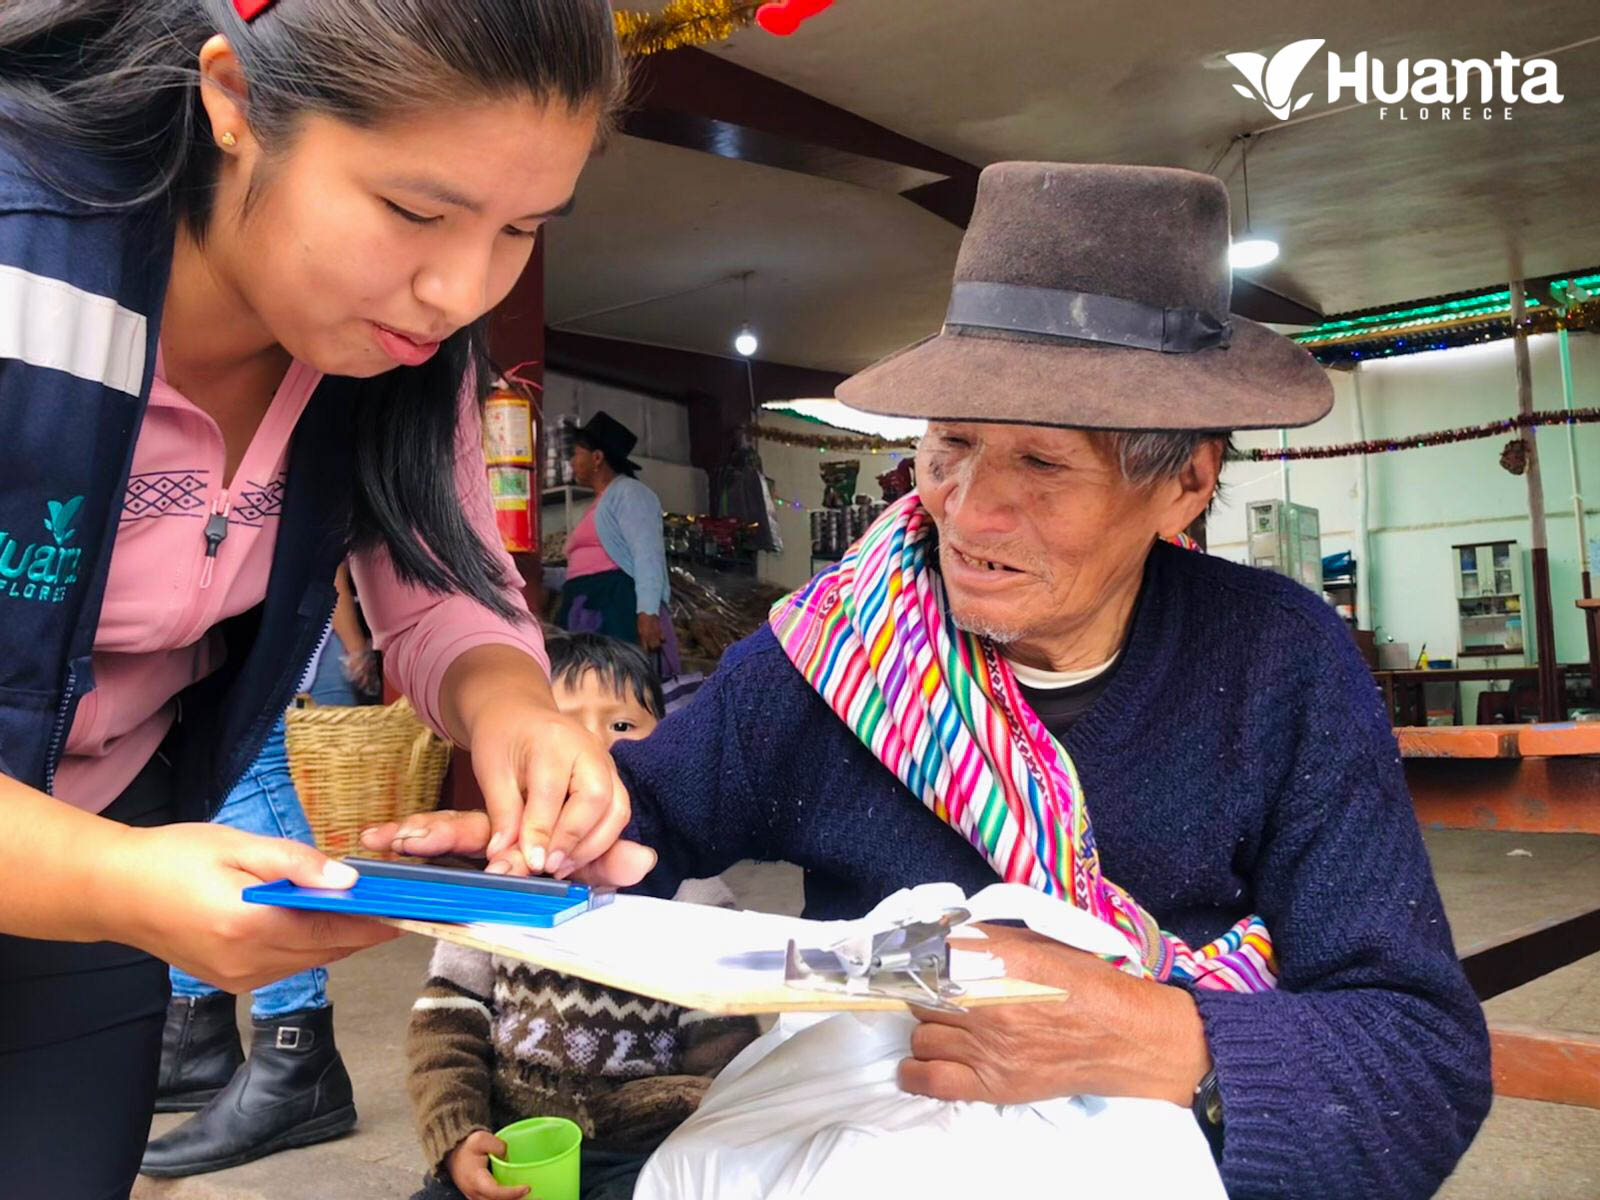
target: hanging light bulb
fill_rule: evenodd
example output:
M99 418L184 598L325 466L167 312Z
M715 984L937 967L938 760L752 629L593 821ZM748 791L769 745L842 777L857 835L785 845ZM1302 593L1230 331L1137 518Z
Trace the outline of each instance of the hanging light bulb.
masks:
M1279 245L1271 239L1259 238L1250 238L1232 243L1229 250L1229 265L1235 269L1248 269L1262 266L1276 259L1279 254Z
M733 340L733 346L737 354L746 358L754 357L759 347L759 340L749 319L750 310L749 306L748 289L749 280L753 272L745 271L740 275L741 287L741 305L743 320Z
M1251 135L1241 135L1242 146L1241 161L1243 176L1245 211L1245 224L1244 235L1240 240L1231 242L1229 252L1229 264L1232 269L1249 269L1262 266L1275 260L1279 254L1279 244L1272 239L1251 236L1250 200L1248 169L1248 155Z

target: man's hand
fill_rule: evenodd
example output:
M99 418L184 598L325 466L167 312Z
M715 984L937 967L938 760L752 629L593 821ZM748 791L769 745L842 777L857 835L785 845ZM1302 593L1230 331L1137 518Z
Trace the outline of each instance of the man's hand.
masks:
M663 633L661 617L657 614L641 613L637 617L637 631L641 648L648 654L660 649L663 644Z
M393 821L364 829L359 837L363 847L369 850L421 857L455 856L484 859L493 830L488 815L484 810L455 810L447 809L412 815L399 822Z
M500 1185L493 1177L488 1159L490 1155L503 1156L506 1151L506 1144L487 1130L480 1129L473 1132L452 1150L446 1159L446 1170L453 1184L470 1200L519 1200L530 1192L526 1185Z
M366 829L361 833L361 843L366 849L422 857L456 856L484 858L493 833L488 815L481 810L464 811L444 810L413 815L400 822L391 822ZM654 851L633 841L619 840L592 862L572 873L572 879L580 883L623 887L637 884L653 869L658 858ZM486 867L490 873L524 875L530 874L525 857L515 847L502 851Z
M1179 988L1131 977L1093 956L1025 930L983 924L990 951L1005 962L1007 976L1063 989L1069 997L1061 1002L1023 1003L977 1008L963 1014L915 1008L920 1023L911 1040L912 1057L901 1062L899 1080L903 1090L942 1100L1014 1104L1075 1095L1123 1096L1162 1099L1187 1107L1211 1062L1194 1001Z

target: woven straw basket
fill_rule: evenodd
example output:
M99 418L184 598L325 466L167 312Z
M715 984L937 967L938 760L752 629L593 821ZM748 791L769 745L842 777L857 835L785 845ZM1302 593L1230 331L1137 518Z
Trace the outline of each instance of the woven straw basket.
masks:
M438 807L451 746L423 724L405 698L386 706L324 706L303 695L286 713L286 743L292 776L318 848L331 856L361 852L359 833L367 827Z

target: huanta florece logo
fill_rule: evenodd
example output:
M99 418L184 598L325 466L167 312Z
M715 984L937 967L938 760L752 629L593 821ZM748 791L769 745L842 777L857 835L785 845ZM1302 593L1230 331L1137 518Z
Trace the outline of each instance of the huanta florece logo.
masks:
M47 516L42 522L51 541L38 540L25 543L8 531L0 530L0 598L30 600L52 603L61 603L75 582L82 550L69 545L76 535L74 524L85 497L77 496L64 502L51 500L47 504Z
M1258 99L1275 116L1282 120L1306 105L1313 96L1307 92L1293 99L1294 85L1317 51L1324 43L1325 39L1305 39L1283 47L1269 60L1266 56L1252 52L1239 52L1226 55L1226 60L1242 73L1250 84L1250 88L1237 84L1233 85L1236 92L1248 99Z
M1505 50L1493 59L1402 59L1391 65L1364 52L1357 53L1347 68L1337 52L1327 53L1327 103L1379 101L1379 119L1420 120L1511 120L1516 103L1555 104L1565 99L1558 88L1556 63L1546 58L1518 59ZM1314 38L1289 43L1270 57L1256 52L1234 52L1224 57L1249 83L1232 85L1238 94L1258 102L1282 122L1311 102L1314 92L1298 88L1299 79L1326 41Z

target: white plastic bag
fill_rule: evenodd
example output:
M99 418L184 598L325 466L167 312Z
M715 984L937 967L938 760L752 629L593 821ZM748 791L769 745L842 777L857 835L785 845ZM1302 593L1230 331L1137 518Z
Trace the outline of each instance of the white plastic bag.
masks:
M907 1056L916 1019L907 1013L789 1014L724 1069L695 1115L669 1137L646 1164L634 1200L853 1200L895 1200L903 1196L987 1200L1026 1195L1124 1200L1171 1195L1175 1179L1192 1200L1226 1200L1206 1142L1189 1110L1165 1102L1124 1098L1079 1097L1013 1106L945 1102L905 1093L897 1084L898 1063ZM1019 916L1040 932L1091 950L1107 944L1098 932L1079 927L1087 915L1024 889L1000 885L972 898L975 917ZM927 903L948 903L950 885L933 885L889 898L874 917L899 917Z

